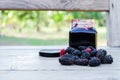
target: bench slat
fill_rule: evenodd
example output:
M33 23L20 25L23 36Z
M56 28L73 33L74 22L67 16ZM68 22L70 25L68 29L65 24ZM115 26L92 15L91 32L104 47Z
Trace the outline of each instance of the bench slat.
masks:
M71 11L109 11L109 0L0 0L0 10L56 10Z

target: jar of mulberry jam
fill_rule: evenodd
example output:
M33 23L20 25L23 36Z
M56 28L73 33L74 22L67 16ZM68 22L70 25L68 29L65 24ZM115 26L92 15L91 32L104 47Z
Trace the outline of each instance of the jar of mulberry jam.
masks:
M97 32L95 28L93 27L86 29L87 28L73 27L69 32L69 46L76 48L78 48L80 46L93 46L95 49L97 45Z

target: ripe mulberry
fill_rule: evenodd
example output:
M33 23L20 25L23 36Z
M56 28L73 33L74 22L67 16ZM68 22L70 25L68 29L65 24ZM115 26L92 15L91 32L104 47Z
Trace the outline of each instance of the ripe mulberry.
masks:
M106 55L102 61L101 63L104 64L111 64L113 61L113 57L110 55Z
M95 49L90 52L91 57L95 57L97 53L97 50Z
M86 47L84 46L79 46L78 49L79 50L81 51L86 49Z
M91 56L90 55L86 50L82 50L82 53L81 58L85 58L89 60Z
M89 61L89 66L93 67L98 66L102 63L101 62L100 59L96 57L92 57Z
M63 65L72 65L73 64L75 60L76 60L80 58L77 56L72 55L68 54L66 54L64 55L59 58L59 62Z
M75 48L69 47L67 47L66 51L68 54L72 54L75 50Z
M102 62L107 53L107 51L103 49L99 49L97 52L96 57L98 57L101 61Z
M76 60L75 60L74 64L83 66L87 66L88 64L88 59L78 59Z
M72 55L75 55L80 57L82 53L80 51L76 49L76 50L73 51Z

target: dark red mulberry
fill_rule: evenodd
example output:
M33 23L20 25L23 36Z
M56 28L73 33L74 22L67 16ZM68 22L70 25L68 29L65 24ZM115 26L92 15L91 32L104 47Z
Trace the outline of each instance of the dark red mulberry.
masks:
M61 49L60 52L60 56L64 56L62 55L66 54L66 50L65 49Z
M88 47L87 49L86 47L86 51L90 53L92 50L92 49Z

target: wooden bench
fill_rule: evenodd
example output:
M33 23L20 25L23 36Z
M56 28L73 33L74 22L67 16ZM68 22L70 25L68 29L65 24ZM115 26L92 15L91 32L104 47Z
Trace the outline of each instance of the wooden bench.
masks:
M99 47L100 48L106 49L109 52L107 53L113 55L114 61L112 64L103 64L97 67L81 66L74 65L70 66L63 66L58 62L58 58L50 58L40 57L38 53L40 50L41 49L50 49L51 47L55 49L67 48L66 47L68 46L0 46L0 80L50 80L48 79L53 80L119 80L120 78L120 57L119 59L120 53L120 48Z
M56 11L60 10L65 11L100 11L100 12L102 11L107 12L107 40L108 46L120 46L120 18L120 0L0 0L0 10L51 10Z

